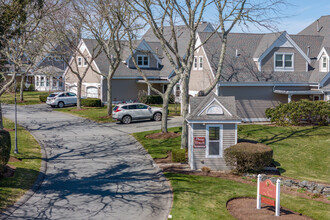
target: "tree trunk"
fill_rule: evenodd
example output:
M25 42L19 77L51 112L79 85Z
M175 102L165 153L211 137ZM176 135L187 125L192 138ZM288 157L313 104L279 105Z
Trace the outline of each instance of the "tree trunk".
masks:
M79 109L80 111L81 107L81 96L82 80L84 80L78 77L77 90L77 109Z
M3 120L2 113L1 100L0 101L0 130L3 130Z
M23 92L24 90L25 84L24 86L25 74L22 74L20 85L20 102L23 102L24 100Z
M186 120L187 114L188 116L189 100L189 74L183 74L182 80L181 99L181 103L182 109L181 109L183 120L182 128L181 145L181 149L187 149L188 147L188 128Z
M112 116L112 81L111 77L108 77L107 80L107 104L108 102L107 111L107 116Z
M167 127L168 113L169 97L169 96L166 91L163 97L162 113L161 130L162 133L166 133L168 132Z

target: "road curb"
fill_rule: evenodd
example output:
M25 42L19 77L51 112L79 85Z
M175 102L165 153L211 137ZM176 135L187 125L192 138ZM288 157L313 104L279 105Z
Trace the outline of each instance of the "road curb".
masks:
M45 178L47 170L47 164L48 158L46 150L46 146L43 141L42 141L33 134L31 132L27 127L23 126L21 126L25 129L31 134L41 147L42 159L41 165L40 169L39 174L33 185L31 189L30 189L13 205L7 208L4 212L0 213L0 220L3 220L9 218L16 210L27 202L35 193L40 187L42 184Z

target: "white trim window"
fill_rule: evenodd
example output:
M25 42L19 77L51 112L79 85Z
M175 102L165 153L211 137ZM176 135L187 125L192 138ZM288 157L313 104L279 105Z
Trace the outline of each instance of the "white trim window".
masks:
M274 70L277 71L293 71L294 69L294 54L292 53L275 53L274 56Z
M221 125L207 125L206 128L206 158L219 158L223 157L223 125L219 124Z
M326 56L322 56L321 58L320 65L320 71L323 72L327 72L328 70L328 64L329 62L327 57Z
M199 56L199 70L203 70L203 57L201 56Z
M198 65L197 61L198 63L197 57L194 57L193 65L193 69L196 70L197 70Z
M40 86L44 86L44 77L41 77L40 80Z
M149 56L145 55L137 55L137 63L139 67L149 67Z
M78 57L77 59L77 63L78 67L82 67L82 57Z
M83 67L87 67L88 66L87 59L88 58L84 58L83 61Z

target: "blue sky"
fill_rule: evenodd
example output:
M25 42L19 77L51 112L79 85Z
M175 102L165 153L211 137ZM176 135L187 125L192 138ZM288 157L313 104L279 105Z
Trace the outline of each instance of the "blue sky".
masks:
M277 25L278 31L282 31L286 30L289 34L295 34L302 30L314 21L320 17L324 15L330 15L330 0L286 0L290 4L285 7L282 7L281 13L285 16ZM248 30L241 31L243 30L237 26L232 32L250 32L255 33L266 32L270 32L264 29L260 30L258 28L252 27ZM204 20L211 21L213 19L210 17L204 16ZM211 14L213 13L208 13Z

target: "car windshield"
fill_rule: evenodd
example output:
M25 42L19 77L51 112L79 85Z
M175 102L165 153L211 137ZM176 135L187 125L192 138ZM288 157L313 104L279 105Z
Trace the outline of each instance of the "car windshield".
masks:
M50 94L49 97L54 97L58 94Z

